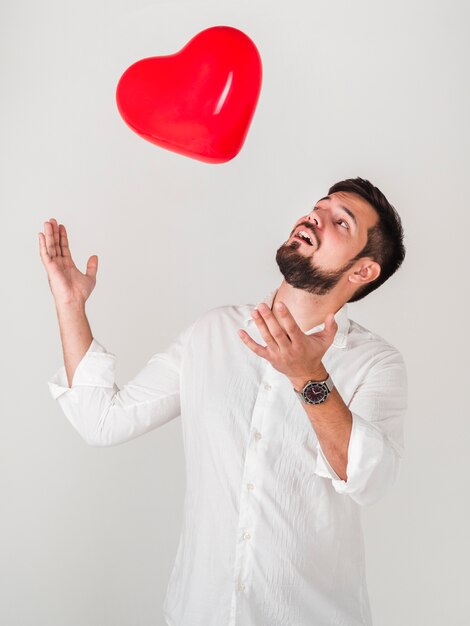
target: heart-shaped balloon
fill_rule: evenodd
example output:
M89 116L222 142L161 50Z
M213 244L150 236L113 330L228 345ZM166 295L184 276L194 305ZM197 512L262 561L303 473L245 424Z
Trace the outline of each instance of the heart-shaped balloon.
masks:
M262 76L261 57L253 41L239 29L226 26L215 26L202 31L195 36L178 52L164 56L144 58L131 65L122 75L116 88L116 100L118 109L126 124L141 137L161 147L183 155L209 163L222 163L230 160L237 155L244 143L260 95Z

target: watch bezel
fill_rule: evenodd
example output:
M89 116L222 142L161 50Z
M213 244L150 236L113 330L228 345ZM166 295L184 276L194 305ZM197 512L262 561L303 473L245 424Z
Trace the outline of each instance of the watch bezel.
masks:
M301 401L308 404L315 405L319 404L324 403L329 396L334 386L333 382L329 374L326 380L321 381L309 380L304 386L301 391L294 390L297 395ZM315 386L320 387L323 392L323 396L315 400L309 398L307 394L310 389Z
M313 381L309 381L304 387L302 391L302 395L306 402L310 404L319 404L324 402L327 398L329 394L329 390L325 382ZM315 386L316 390L314 392L317 397L316 399L311 398L308 394ZM320 392L322 395L320 396Z

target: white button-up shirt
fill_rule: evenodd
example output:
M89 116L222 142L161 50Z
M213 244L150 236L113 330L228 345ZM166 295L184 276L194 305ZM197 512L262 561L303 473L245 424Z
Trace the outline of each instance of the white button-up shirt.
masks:
M246 346L236 331L244 327L257 343L266 345L250 315L253 305L237 305L212 308L180 333L167 349L152 356L135 378L119 389L115 382L115 356L95 339L78 365L69 389L64 365L47 382L66 417L90 446L110 446L125 443L181 415L186 468L186 491L181 535L163 609L168 626L368 626L372 624L366 581L361 507L379 500L395 480L403 447L403 418L406 406L407 388L405 364L398 350L381 337L348 318L346 304L335 314L338 330L322 361L353 416L348 452L347 481L340 479L329 464L321 448L312 425L288 378ZM277 288L262 300L271 307ZM323 323L305 332L309 334L325 328Z

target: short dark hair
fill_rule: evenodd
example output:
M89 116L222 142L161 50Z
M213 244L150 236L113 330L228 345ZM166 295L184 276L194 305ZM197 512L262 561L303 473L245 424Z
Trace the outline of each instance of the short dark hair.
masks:
M339 192L346 192L358 194L374 208L378 215L378 220L376 225L368 229L368 237L365 246L353 259L356 260L366 256L370 257L380 265L381 271L378 277L372 281L358 288L347 302L354 302L363 298L382 284L397 271L404 259L406 250L403 241L404 234L401 220L396 210L388 201L383 193L368 180L357 177L353 179L347 179L337 182L329 188L328 194Z

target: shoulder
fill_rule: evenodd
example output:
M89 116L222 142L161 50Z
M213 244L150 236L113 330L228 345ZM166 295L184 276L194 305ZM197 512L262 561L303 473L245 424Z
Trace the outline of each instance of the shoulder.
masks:
M250 311L253 305L236 304L234 305L222 305L211 308L200 314L193 323L194 331L192 335L194 339L198 338L203 340L208 339L224 338L233 334L233 329L244 328L245 320L250 317Z
M231 305L220 305L212 308L203 313L197 318L197 322L203 324L223 323L232 322L236 323L250 317L250 310L256 305L242 304L235 304Z
M367 362L368 368L383 367L387 367L392 365L405 369L405 363L402 353L397 347L384 337L378 333L360 324L353 319L349 319L350 323L348 336L347 349L351 357L363 363Z

